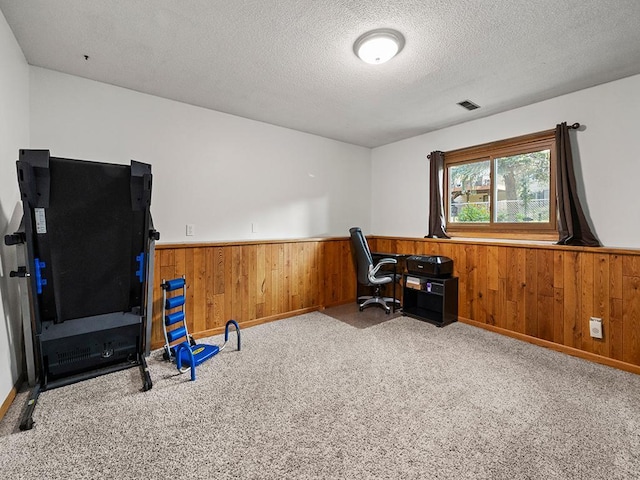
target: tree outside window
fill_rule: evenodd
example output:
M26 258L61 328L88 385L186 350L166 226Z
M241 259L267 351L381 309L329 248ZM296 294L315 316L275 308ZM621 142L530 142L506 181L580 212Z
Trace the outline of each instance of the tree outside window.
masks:
M556 209L555 202L554 167L555 163L554 132L550 131L445 153L445 187L447 232L454 234L501 233L505 236L514 233L520 236L530 233L534 235L549 233L555 235Z

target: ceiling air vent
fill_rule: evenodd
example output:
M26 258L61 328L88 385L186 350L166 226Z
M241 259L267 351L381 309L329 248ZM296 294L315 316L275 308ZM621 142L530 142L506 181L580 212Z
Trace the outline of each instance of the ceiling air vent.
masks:
M468 100L466 100L458 103L458 105L459 105L470 111L473 110L480 108L479 105L476 104Z

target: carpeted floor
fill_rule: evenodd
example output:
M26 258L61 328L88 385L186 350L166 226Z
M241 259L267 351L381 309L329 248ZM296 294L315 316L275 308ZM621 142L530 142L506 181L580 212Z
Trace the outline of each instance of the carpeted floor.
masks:
M150 392L140 392L139 369L132 369L43 393L34 414L36 425L32 431L16 432L23 394L0 424L0 473L2 478L58 479L115 478L141 479L184 478L303 479L315 478L356 479L376 478L391 479L628 479L640 477L640 377L588 362L459 323L442 328L402 316L358 328L329 316L335 313L327 310L328 315L316 312L243 330L243 351L236 352L229 348L197 370L198 380L191 383L155 351L149 361L154 387Z

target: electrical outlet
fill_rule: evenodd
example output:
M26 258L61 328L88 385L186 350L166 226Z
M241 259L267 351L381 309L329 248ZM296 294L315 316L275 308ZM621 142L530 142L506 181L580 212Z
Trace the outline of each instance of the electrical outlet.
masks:
M603 319L595 317L591 317L589 322L590 332L590 336L594 338L603 339L602 320Z
M251 232L254 233L258 233L258 224L254 222L254 223L251 224Z
M195 234L195 225L193 224L187 224L186 227L186 236L194 236Z

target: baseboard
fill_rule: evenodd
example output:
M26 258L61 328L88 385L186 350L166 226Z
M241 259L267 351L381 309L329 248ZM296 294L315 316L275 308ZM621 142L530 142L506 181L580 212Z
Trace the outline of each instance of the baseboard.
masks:
M546 340L533 337L527 335L469 319L459 316L457 321L497 333L540 346L547 348L590 361L633 373L640 374L640 366L588 352L575 348L562 345Z
M2 420L13 402L16 396L19 389L23 382L23 376L21 375L16 383L10 391L8 395L0 407L0 420Z
M314 306L279 314L242 322L238 322L241 329L259 325L262 324L311 312L324 309L324 306ZM191 334L194 339L198 339L208 337L222 333L226 330L224 326L220 326L215 328ZM164 346L164 342L151 343L151 349L154 350Z

